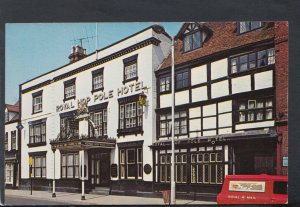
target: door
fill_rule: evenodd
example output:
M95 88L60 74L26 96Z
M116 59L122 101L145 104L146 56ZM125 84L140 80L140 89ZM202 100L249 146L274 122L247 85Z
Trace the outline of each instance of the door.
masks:
M99 153L97 154L93 154L91 157L91 184L95 186L95 187L99 186L109 186L110 182L110 154L108 153Z

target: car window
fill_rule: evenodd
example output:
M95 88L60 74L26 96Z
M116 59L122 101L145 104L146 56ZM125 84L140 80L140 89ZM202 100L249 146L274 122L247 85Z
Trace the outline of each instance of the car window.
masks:
M287 182L285 181L274 181L274 188L273 190L274 194L287 194Z

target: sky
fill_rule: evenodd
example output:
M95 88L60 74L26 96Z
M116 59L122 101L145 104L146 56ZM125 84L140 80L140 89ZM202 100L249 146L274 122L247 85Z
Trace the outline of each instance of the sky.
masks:
M96 50L96 23L10 23L5 25L5 103L14 104L19 99L19 85L31 79L69 63L68 57L72 46L79 44L78 38L82 38L91 37L83 41L83 46L87 51L88 55ZM182 24L178 22L158 22L140 23L97 23L98 38L97 49L100 49L115 42L131 35L145 28L154 24L158 24L162 25L170 36L176 35Z

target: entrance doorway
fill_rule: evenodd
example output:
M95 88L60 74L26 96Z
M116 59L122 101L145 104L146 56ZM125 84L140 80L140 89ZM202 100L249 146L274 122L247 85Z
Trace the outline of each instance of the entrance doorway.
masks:
M91 157L91 184L95 187L104 187L109 186L110 182L110 153L98 153L96 154L92 154Z

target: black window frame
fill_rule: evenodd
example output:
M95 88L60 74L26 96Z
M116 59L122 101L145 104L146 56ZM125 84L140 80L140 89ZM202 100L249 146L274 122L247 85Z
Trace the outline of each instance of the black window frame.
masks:
M43 97L42 93L43 95L43 90L39 91L38 91L32 94L32 114L34 114L41 113L43 110ZM35 103L34 105L35 99L39 98L40 97L41 99L41 110L37 111L35 109Z
M171 80L172 82L171 77L170 75L168 76L164 76L159 78L159 90L160 94L167 93L171 92L171 85L172 87L171 83L172 85ZM169 79L169 83L167 85L167 79ZM168 90L167 88L168 85ZM163 91L162 89L163 86Z
M179 133L175 133L176 129L174 132L174 136L179 136L188 135L189 131L189 110L187 109L183 109L181 110L176 110L174 116L174 122L175 126L177 121L179 124ZM171 131L172 127L172 123L170 124L167 123L167 128L165 129L170 131L171 132L166 132L166 135L161 135L161 121L166 122L170 122L170 119L167 117L171 115L171 112L165 112L163 113L158 114L158 123L159 121L158 128L158 137L170 137L172 132ZM185 120L186 122L186 126L185 124L186 130L186 131L184 134L182 131L183 126L181 122ZM186 115L185 117L181 117L181 113L185 111ZM160 120L161 116L165 116L167 118L164 120ZM179 117L177 118L176 119L176 114L179 114Z
M34 147L46 145L47 133L47 128L46 119L40 119L35 121L29 122L29 140L28 147ZM36 128L39 127L39 133L37 136L35 133L35 128ZM43 126L44 128L44 134L43 131ZM41 141L36 141L39 140Z
M141 146L135 146L137 147L133 147L119 148L119 179L122 180L142 180L143 178L143 147ZM128 164L128 152L129 150L133 150L134 152L134 163L132 163ZM128 169L129 169L128 165L132 165L133 166L134 176L128 176ZM141 154L141 162L138 162L138 154L139 150ZM122 150L124 153L124 163L120 161L122 161ZM122 167L124 167L124 178L122 175ZM141 173L141 176L139 176L139 173Z
M249 32L254 31L263 27L264 26L264 22L260 21L241 21L239 22L237 22L237 31L239 32L237 32L239 35L244 34ZM245 22L245 24L248 24L247 28L248 27L247 29L246 27L246 31L241 32L241 22ZM260 26L258 27L254 27L254 23L257 23L260 22Z
M11 131L11 150L16 150L17 146L16 143L16 139L17 135L16 130L12 130L14 131Z
M46 179L47 177L47 161L46 152L40 152L36 153L29 153L29 156L32 157L32 178L39 179ZM45 160L44 167L41 163L41 166L37 167L36 166L35 162L37 157L42 158L46 159ZM40 176L36 176L36 168L40 169ZM45 169L45 174L43 177L43 169Z
M144 123L143 117L144 119L143 110L143 106L140 105L138 100L139 100L140 93L136 95L122 98L118 99L119 105L118 122L118 126L117 135L118 137L122 135L124 136L126 135L133 134L137 135L138 134L142 134L142 136L144 132L143 129L143 121ZM135 113L135 117L129 118L130 119L134 119L135 121L135 126L131 127L126 127L126 106L131 104L135 104L135 109L134 107Z
M202 47L203 43L203 36L202 31L199 30L199 29L195 29L197 30L194 30L188 33L184 34L182 41L183 41L183 52L186 53L192 51L193 51ZM194 46L194 40L193 36L197 33L199 32L200 40L200 45L198 47ZM186 45L185 41L187 38L191 38L189 39L193 42L191 44L191 48L189 50L185 50L185 43Z
M275 99L273 95L267 95L264 97L258 97L239 99L237 100L237 104L235 112L236 112L235 119L235 123L238 124L250 123L266 121L270 121L275 119ZM266 118L266 114L268 110L272 110L272 118L268 119ZM250 108L249 110L249 104L252 100L253 104L255 100L255 108ZM267 99L272 101L272 106L266 106ZM240 121L240 113L244 113L244 121ZM263 106L258 108L257 105L258 102L262 102ZM249 113L253 114L253 120L249 120ZM262 119L257 119L258 115L258 113L262 113ZM240 109L240 106L243 102L245 106L245 109Z
M5 134L5 138L4 145L5 143L4 150L7 151L8 151L8 132L6 132Z
M246 53L233 56L229 58L229 66L230 74L237 74L242 73L248 71L257 69L270 66L275 64L276 63L275 54L275 48L271 47L273 48L267 48L262 50L258 50ZM246 66L245 70L241 70L241 60L241 59L245 57L246 57L246 62L244 63L243 61L242 63L246 64ZM259 65L258 62L259 60L263 60L267 63L264 65ZM259 58L259 54L263 52L265 52L266 56L263 58ZM273 51L273 55L272 56L270 55L269 57L269 51ZM250 66L251 63L252 65L255 60L255 66L253 67ZM255 58L254 60L250 60L250 56L251 56ZM236 64L234 66L233 61L234 60L236 60ZM237 67L236 68L234 72L233 71L233 66Z
M61 179L79 179L80 177L80 157L79 152L61 152L61 175ZM73 163L70 165L68 165L68 156L71 155L73 156ZM71 167L72 167L73 171L72 172L72 176L68 176L68 168ZM66 156L66 164L67 165L63 166L63 157ZM78 164L75 163L75 156L78 155ZM65 170L65 175L64 177L62 172ZM77 168L77 177L75 174ZM63 169L64 167L65 169Z
M60 131L59 136L60 134L60 139L64 140L65 139L78 139L79 137L79 120L75 118L75 111L70 111L72 112L68 112L60 114ZM66 129L65 130L67 131L63 131L63 125L64 125ZM69 135L68 133L69 130ZM64 122L66 123L63 123ZM75 128L76 127L78 128Z
M64 102L68 100L75 99L76 99L76 78L72 78L72 79L65 81L64 82L64 100L63 100ZM74 84L74 95L69 97L66 97L66 88L73 86Z
M185 70L177 72L175 74L175 90L178 91L184 90L189 88L191 84L190 81L191 81L190 74L190 70ZM178 86L179 82L178 84L179 80L181 82L182 82L182 86ZM179 74L180 75L183 77L180 80L178 78ZM185 79L184 77L185 73L187 75ZM185 83L186 85L183 84Z
M102 68L92 71L92 90L91 92L93 93L99 91L103 91L104 89L104 68ZM102 87L96 88L95 87L94 78L99 77L97 76L102 76Z
M123 59L123 84L127 83L128 82L136 80L137 82L138 78L138 54L136 54L127 58ZM134 63L136 66L136 75L137 76L133 77L127 79L126 76L126 67L131 66L129 65L133 65Z

